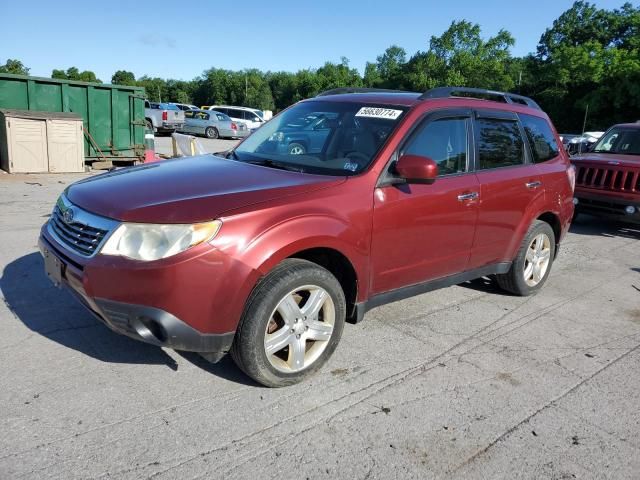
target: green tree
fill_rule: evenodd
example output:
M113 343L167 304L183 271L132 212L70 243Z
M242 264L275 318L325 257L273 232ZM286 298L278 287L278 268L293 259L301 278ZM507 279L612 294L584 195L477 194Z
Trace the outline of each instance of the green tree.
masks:
M66 71L59 69L55 69L52 71L51 78L58 79L81 81L85 82L98 83L102 83L102 81L96 77L95 73L87 70L80 72L77 67L69 67Z
M23 75L29 75L29 68L25 67L22 62L16 59L8 59L4 65L0 65L0 73L5 73Z
M152 78L145 75L137 80L137 85L145 88L146 95L149 100L156 102L163 102L170 101L169 94L166 81L164 79L157 77Z
M640 87L637 82L640 75L640 9L628 3L617 9L611 10L599 9L589 2L576 1L571 8L564 12L542 36L535 56L530 57L529 64L531 75L525 90L540 100L543 107L561 130L580 131L587 105L590 111L588 129L604 129L616 122L635 120L640 116Z
M386 49L383 54L378 56L375 64L368 63L365 69L365 74L364 83L368 86L377 87L392 88L402 83L401 79L406 62L406 51L397 45L393 45Z
M510 33L505 30L500 30L497 35L486 40L482 39L480 26L466 21L454 22L440 37L431 37L429 51L416 53L403 68L400 82L406 88L420 91L438 86L460 86L506 90L513 90L515 82L509 67L512 59L509 49L516 43Z
M135 86L136 82L135 76L132 72L124 70L117 70L113 75L111 79L111 83L116 85Z

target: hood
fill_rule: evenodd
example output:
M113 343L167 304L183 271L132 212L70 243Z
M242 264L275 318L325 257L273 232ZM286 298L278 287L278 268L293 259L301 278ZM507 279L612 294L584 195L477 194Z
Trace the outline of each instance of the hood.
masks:
M345 177L333 177L298 173L239 162L209 155L172 160L118 170L100 175L75 183L67 189L66 194L71 202L92 213L122 221L149 223L193 223L211 220L220 217L224 212L286 196L291 196L336 185L345 181Z
M586 164L593 164L597 167L605 167L607 166L629 168L640 168L640 156L634 155L626 155L611 153L584 153L583 155L571 157L571 162L577 165Z

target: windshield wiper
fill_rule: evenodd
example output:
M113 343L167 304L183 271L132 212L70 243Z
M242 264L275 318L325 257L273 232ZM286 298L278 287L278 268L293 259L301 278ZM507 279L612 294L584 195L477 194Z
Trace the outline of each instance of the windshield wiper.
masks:
M278 169L297 172L300 173L304 173L304 169L299 167L295 167L286 163L276 162L272 160L266 159L256 160L248 161L247 163Z

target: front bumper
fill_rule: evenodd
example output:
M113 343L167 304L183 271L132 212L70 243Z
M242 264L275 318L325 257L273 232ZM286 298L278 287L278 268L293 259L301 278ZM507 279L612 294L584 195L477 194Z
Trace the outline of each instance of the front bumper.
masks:
M166 263L154 267L140 264L130 267L118 263L121 259L95 257L80 263L78 257L61 247L44 226L39 241L39 248L45 260L45 269L54 282L71 291L97 318L114 331L140 341L167 348L203 353L206 358L215 361L230 349L240 314L231 310L228 302L234 298L236 292L227 291L231 286L222 279L212 280L210 267L204 272L203 267L211 264L218 252L194 252L194 256L182 262ZM220 258L215 258L218 264L224 265ZM234 277L230 272L227 279Z
M619 199L614 197L581 192L576 190L575 197L577 199L576 210L579 213L583 213L628 223L640 224L640 198L637 202L625 199ZM626 211L628 207L633 207L635 212L629 213Z

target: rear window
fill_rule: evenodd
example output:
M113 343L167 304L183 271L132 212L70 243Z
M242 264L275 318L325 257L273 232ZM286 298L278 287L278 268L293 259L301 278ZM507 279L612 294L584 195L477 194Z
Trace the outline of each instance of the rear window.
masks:
M176 105L170 104L162 104L162 109L169 110L180 110Z
M533 157L534 163L541 163L557 157L559 154L559 148L554 135L548 122L543 118L527 115L520 115L521 120L528 139Z

